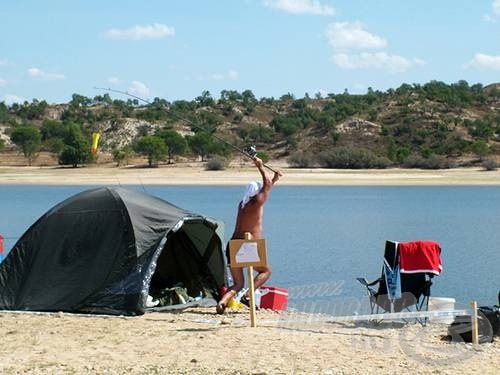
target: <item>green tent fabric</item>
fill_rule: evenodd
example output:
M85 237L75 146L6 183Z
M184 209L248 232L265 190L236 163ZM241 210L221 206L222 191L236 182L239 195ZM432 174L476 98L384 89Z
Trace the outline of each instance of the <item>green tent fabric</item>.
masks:
M222 249L223 236L221 223L213 219L185 210L159 198L140 192L123 188L102 187L82 192L60 203L47 212L30 227L14 246L0 266L0 310L55 311L123 315L137 315L145 313L147 296L151 291L183 284L190 296L206 296L218 299L218 291L225 281L225 262Z

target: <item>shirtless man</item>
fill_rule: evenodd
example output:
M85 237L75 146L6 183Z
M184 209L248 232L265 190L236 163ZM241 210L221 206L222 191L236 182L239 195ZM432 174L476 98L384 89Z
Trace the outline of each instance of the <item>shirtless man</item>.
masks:
M252 239L262 239L262 229L263 207L269 196L272 187L279 179L283 175L279 171L275 173L272 179L266 174L262 160L256 157L254 162L262 177L262 183L256 182L252 182L247 185L243 199L239 204L235 228L231 239L244 239L246 231L252 234ZM242 268L235 268L231 267L230 269L234 283L224 295L217 305L217 313L222 314L231 298L233 298L244 286L244 276ZM254 286L256 290L267 281L271 274L271 268L269 267L254 267L254 270L258 273L254 280ZM229 264L229 244L226 250L227 259Z

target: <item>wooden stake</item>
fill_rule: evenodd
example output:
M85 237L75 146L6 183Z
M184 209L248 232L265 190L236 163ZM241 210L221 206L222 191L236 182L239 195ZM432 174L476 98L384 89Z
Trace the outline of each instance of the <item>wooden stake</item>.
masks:
M256 313L255 298L254 281L253 270L253 266L249 266L248 269L248 281L249 289L250 315L251 327L256 327ZM252 236L251 233L247 232L245 234L245 240L251 240Z
M473 344L477 344L479 343L478 322L478 308L476 300L471 302L472 312L472 318L471 316L472 322L472 342Z
M249 290L250 292L249 297L251 298L249 299L250 305L250 315L251 327L256 327L256 317L255 296L254 286L253 271L253 266L249 266L248 269Z

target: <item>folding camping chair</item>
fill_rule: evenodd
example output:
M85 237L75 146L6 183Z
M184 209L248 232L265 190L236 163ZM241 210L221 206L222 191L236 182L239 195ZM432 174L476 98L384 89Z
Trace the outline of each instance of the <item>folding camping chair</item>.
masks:
M440 256L441 250L440 245L433 241L422 241L404 242L386 241L381 277L371 282L364 278L356 278L366 289L370 301L371 314L388 313L396 313L405 311L427 311L433 277L440 274L442 269ZM427 319L415 318L420 324L425 324Z

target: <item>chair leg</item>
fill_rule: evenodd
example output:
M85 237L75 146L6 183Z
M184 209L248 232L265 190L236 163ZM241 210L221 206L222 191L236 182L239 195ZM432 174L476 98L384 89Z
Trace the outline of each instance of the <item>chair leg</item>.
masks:
M428 311L429 296L427 295L423 295L417 302L415 305L417 311ZM422 325L422 326L426 326L428 321L428 317L423 317L425 318L416 318L416 321Z

